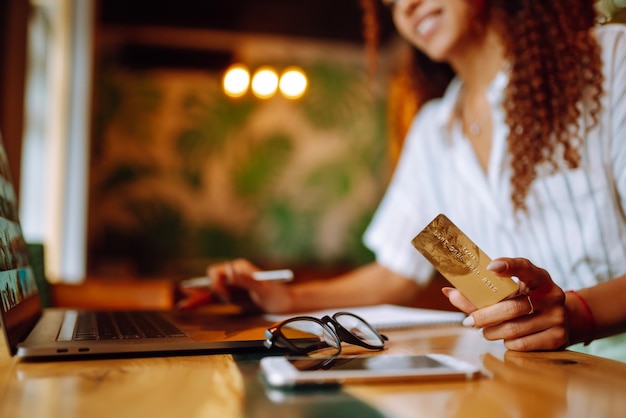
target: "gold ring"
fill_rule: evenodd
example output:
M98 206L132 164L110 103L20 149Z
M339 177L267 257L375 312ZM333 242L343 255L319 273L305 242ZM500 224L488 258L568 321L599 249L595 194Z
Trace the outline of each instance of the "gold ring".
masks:
M531 315L534 314L535 311L534 306L529 295L526 295L530 306L530 309L527 315Z

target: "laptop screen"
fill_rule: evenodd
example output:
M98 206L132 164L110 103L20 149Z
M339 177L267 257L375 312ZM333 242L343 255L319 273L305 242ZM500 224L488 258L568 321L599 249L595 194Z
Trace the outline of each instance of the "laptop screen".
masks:
M0 303L0 324L6 337L11 354L15 354L17 345L28 333L39 317L42 309L35 278L34 270L31 265L28 250L18 218L17 200L14 186L12 182L7 155L0 136Z

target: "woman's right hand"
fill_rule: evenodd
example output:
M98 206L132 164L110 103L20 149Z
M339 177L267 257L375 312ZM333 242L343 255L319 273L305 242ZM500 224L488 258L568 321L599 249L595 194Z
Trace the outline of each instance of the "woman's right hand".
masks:
M291 306L289 284L269 281L258 281L253 278L253 273L261 270L246 259L235 259L210 265L206 270L211 283L210 292L217 300L238 305L245 311L259 311L275 313L287 312Z
M520 290L518 295L490 306L478 309L457 290L453 288L444 288L443 291L452 304L469 315L464 322L464 325L483 329L483 334L487 340L502 340L508 349L519 351L558 350L569 345L569 326L567 313L565 307L565 295L562 289L554 283L547 271L532 264L529 260L521 258L499 258L491 262L487 269L501 276L514 276L519 278Z
M236 259L213 264L207 267L207 275L210 285L205 287L189 286L182 285L180 289L184 296L177 304L178 309L185 310L191 310L203 305L213 303L226 303L238 305L246 312L256 312L261 311L279 313L287 311L291 305L289 287L283 283L254 280L253 274L261 270L246 259Z

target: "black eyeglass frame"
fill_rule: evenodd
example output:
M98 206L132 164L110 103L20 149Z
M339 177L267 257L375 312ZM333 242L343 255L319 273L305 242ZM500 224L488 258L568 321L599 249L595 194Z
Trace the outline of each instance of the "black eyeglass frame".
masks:
M314 349L303 349L291 342L290 338L286 337L281 331L282 327L292 322L301 321L310 321L318 324L334 338L337 345L337 352L333 355L340 355L342 348L341 342L348 343L372 350L379 351L385 348L388 337L380 333L370 324L358 315L348 312L343 311L333 314L332 316L326 315L320 319L312 316L298 316L290 318L274 325L265 332L266 339L263 345L268 349L276 346L286 348L298 354L305 354L310 353ZM336 318L342 315L347 315L357 319L363 323L370 331L380 339L380 345L369 344L353 334L339 323Z

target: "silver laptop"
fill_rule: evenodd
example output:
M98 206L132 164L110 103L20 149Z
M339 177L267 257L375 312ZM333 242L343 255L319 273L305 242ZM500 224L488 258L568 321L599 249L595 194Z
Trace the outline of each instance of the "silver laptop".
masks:
M11 179L5 148L0 137L0 324L9 349L12 355L25 358L128 355L151 353L183 354L196 351L229 352L240 349L252 349L267 350L263 345L265 330L272 324L259 316L230 313L118 311L90 311L69 309L43 308L34 269L18 217L15 189Z

